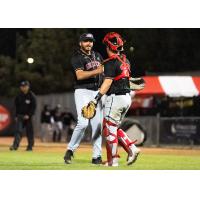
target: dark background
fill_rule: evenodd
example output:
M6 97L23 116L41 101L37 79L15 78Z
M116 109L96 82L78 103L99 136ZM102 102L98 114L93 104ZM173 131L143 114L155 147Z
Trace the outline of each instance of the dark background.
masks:
M94 49L99 51L106 59L105 48L101 41L107 32L114 31L120 33L126 41L125 46L125 52L132 64L132 69L134 72L135 76L173 74L181 73L189 75L198 73L200 60L200 33L199 29L185 29L165 28L145 29L141 28L137 29L132 29L128 28L122 29L120 28L114 29L94 28L82 29L28 29L0 29L0 93L4 96L15 96L18 83L21 79L29 79L36 94L46 94L54 92L63 92L72 90L73 86L73 75L70 60L71 54L78 45L78 39L80 35L85 32L89 32L93 33L96 40ZM36 61L30 66L26 61L27 57L33 57ZM134 51L130 51L130 46L134 47ZM42 89L47 86L45 91ZM48 86L51 81L51 87Z

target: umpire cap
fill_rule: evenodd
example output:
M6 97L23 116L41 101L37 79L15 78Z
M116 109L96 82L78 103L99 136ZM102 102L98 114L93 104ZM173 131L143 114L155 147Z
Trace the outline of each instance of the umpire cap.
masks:
M30 88L30 84L29 81L25 80L20 82L20 87L23 86L29 86Z
M95 41L93 34L89 33L85 33L81 35L79 39L79 42L84 41L91 40L92 42L96 42Z

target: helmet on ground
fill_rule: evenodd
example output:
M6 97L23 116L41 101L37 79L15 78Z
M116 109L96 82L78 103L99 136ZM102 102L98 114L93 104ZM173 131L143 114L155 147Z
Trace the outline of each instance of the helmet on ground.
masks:
M109 32L111 33L107 33L104 38L103 41L103 43L107 46L113 51L118 52L118 51L122 51L124 50L123 48L124 42L121 36L122 35L117 34L119 33L113 32Z

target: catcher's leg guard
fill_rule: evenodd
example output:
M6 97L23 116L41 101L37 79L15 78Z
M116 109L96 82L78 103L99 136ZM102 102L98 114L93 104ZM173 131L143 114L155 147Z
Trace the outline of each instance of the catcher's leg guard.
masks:
M117 134L117 125L105 119L104 118L103 125L103 133L106 140L107 159L109 167L110 166L112 166L113 158L120 157L117 154L117 147L118 143Z
M118 129L117 132L118 141L119 143L124 149L128 154L128 155L132 156L133 153L130 147L131 147L131 145L135 143L135 141L131 141L128 136L122 129Z

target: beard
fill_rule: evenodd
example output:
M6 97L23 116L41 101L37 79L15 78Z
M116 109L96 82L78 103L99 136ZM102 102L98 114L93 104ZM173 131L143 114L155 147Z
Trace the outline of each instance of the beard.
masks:
M81 45L81 50L87 53L88 54L91 52L93 45Z
M82 46L82 50L87 51L85 52L89 51L87 52L91 51L92 47L90 46L84 46L86 47Z

